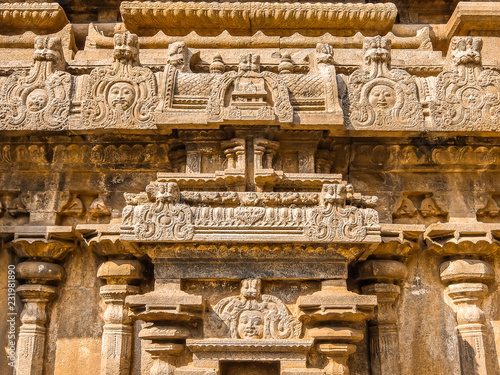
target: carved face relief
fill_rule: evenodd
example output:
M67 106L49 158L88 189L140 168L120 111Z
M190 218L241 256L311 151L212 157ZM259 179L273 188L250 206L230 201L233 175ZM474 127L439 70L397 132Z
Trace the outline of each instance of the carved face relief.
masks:
M393 108L396 102L396 94L395 90L391 87L387 85L377 85L372 88L368 94L368 100L371 105L375 108L380 109L389 109Z
M33 112L37 112L41 110L47 106L48 102L49 99L46 91L42 89L34 89L27 97L26 102L26 106L29 111Z
M244 310L240 315L237 328L238 334L240 338L245 339L262 339L264 332L264 318L262 312L255 310Z
M134 87L130 83L124 82L116 82L110 87L108 97L108 101L111 106L117 108L119 107L123 110L130 108L134 102L136 95Z

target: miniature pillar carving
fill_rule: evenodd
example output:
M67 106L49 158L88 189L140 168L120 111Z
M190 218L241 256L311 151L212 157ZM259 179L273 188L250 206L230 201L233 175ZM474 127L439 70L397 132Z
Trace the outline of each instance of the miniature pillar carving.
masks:
M327 357L328 363L323 370L326 375L349 375L349 369L346 364L349 356L356 351L355 343L361 341L364 334L359 330L348 327L348 322L365 320L371 318L376 304L376 298L372 296L361 295L347 291L346 280L324 280L322 284L321 290L310 295L299 297L298 304L301 310L305 313L303 317L306 328L306 337L315 339L317 351Z
M199 296L191 295L181 290L180 279L163 279L156 282L154 291L141 295L128 296L126 302L134 319L140 319L146 323L138 336L143 340L152 340L145 345L145 350L151 354L153 360L153 364L150 370L150 375L173 375L176 368L175 360L178 355L184 351L186 338L191 336L201 320L202 312L204 308L203 299Z
M141 278L141 266L139 261L135 260L116 259L108 261L102 264L98 271L97 276L107 281L107 285L102 286L100 293L106 305L106 309L104 313L104 321L101 356L101 375L126 375L130 374L131 357L132 347L132 325L125 307L125 298L129 295L139 293L139 287L132 285L128 285L132 282Z
M11 245L19 257L30 259L19 263L16 267L16 279L25 280L25 284L19 286L16 291L21 298L24 305L20 318L21 323L17 345L16 370L16 375L41 375L43 371L45 345L48 317L46 309L49 304L55 297L57 293L56 284L64 279L65 273L63 267L51 261L61 259L70 251L71 247L63 243L33 240L14 241Z
M485 346L486 336L485 316L480 306L488 291L486 283L494 279L494 269L486 262L474 259L445 261L440 267L440 276L443 283L447 284L446 292L453 302L456 308L457 320L457 326L462 374L473 375L488 375Z
M362 293L377 296L377 306L375 310L375 317L370 323L369 331L370 335L370 354L372 375L395 375L400 374L399 347L397 319L397 315L395 307L395 302L400 293L400 287L395 282L404 280L407 275L407 270L403 263L393 260L371 260L360 263L359 269L359 280L367 284L362 286Z

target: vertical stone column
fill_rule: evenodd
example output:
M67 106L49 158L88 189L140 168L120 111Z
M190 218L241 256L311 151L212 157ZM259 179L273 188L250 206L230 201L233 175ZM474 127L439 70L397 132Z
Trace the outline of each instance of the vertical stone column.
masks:
M132 323L129 318L127 310L125 307L125 299L128 295L140 293L139 287L130 284L141 278L141 266L138 260L116 259L103 263L98 270L97 277L107 280L107 285L102 286L100 293L106 305L106 309L104 313L104 322L102 342L101 361L101 375L129 375L130 373L132 346Z
M361 295L348 291L346 285L346 280L323 280L321 290L310 295L299 297L298 302L299 307L304 313L303 317L306 329L305 338L315 338L317 351L325 355L328 359L328 363L324 370L326 375L349 375L349 369L346 364L349 356L356 351L355 343L363 340L363 332L349 327L349 323L370 319L373 315L373 311L376 305L376 296Z
M202 297L189 294L181 290L180 279L163 279L155 282L155 291L141 295L132 295L127 297L126 302L131 311L134 318L142 320L146 323L138 336L143 340L152 340L145 346L145 350L151 354L153 362L149 375L173 375L176 368L175 358L185 350L186 339L192 335L201 324L204 305Z
M457 326L462 374L473 375L488 375L485 345L486 338L485 315L481 308L481 303L488 291L487 283L494 280L494 270L487 262L475 259L448 260L442 264L440 270L440 276L443 283L447 284L446 292L453 302L456 308Z
M21 324L18 337L16 363L16 375L41 375L43 371L45 352L46 327L48 320L47 307L57 294L57 283L64 279L65 273L63 267L53 262L63 258L71 250L72 246L63 243L33 239L35 240L27 240L13 241L10 245L21 259L26 259L16 266L16 278L25 282L16 289L24 304L20 317Z
M371 368L373 375L396 375L400 374L399 350L398 327L397 313L395 307L395 302L400 293L400 287L395 283L404 280L407 276L407 270L404 264L398 261L392 260L369 260L361 263L358 267L358 280L365 284L361 289L364 294L373 295L377 296L377 306L375 310L375 318L369 323Z

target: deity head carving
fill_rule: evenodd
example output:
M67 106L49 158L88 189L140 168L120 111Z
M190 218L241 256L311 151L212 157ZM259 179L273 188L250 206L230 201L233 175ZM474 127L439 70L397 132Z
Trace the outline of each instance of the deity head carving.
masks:
M372 87L367 94L368 100L374 109L378 109L387 110L393 108L396 103L397 99L396 91L392 86L383 84L379 84Z
M123 33L116 33L114 36L114 57L115 61L119 61L123 63L129 62L133 64L138 64L139 48L138 36L128 32Z
M258 310L244 310L240 313L238 321L237 330L239 338L246 339L262 339L264 335L264 316L262 312Z
M316 46L316 62L319 64L329 64L329 65L333 64L334 60L333 59L333 47L329 44L322 43L318 43Z
M451 53L453 58L453 64L458 65L470 63L475 64L481 64L481 52L483 43L481 38L477 37L453 37L451 41L450 48Z
M42 89L35 89L29 93L26 99L26 106L29 111L33 112L37 112L43 109L47 106L49 100L48 95L46 91Z
M239 72L250 72L248 71L256 72L260 72L260 55L256 55L251 53L248 54L240 56L240 61L238 69Z
M111 107L118 108L122 110L126 110L132 106L134 102L136 97L136 93L133 85L128 82L121 81L113 83L109 88L108 95L108 102Z
M249 299L256 299L260 297L261 289L261 280L259 279L243 279L241 285L241 294L244 298Z
M168 64L176 67L179 71L183 72L187 72L188 58L188 50L185 42L176 42L169 44L167 52L168 56Z
M365 61L365 64L369 65L373 62L384 62L390 65L391 57L391 40L378 36L367 38L366 37L363 45L363 49Z

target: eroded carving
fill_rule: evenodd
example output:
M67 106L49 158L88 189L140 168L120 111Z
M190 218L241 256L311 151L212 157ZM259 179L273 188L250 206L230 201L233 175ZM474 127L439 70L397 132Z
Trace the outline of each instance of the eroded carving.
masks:
M397 129L412 129L423 128L424 120L422 107L418 99L417 86L414 77L403 70L389 68L391 57L391 43L389 39L377 36L372 38L366 38L363 46L364 56L364 68L354 71L349 80L349 118L350 124L356 128L376 128L388 130Z
M287 308L279 298L269 295L261 294L261 281L258 279L244 279L241 284L241 295L228 297L221 300L215 305L214 310L228 327L231 338L248 339L290 339L299 338L301 332L302 324L289 313Z
M3 84L0 94L0 129L18 130L63 130L68 128L68 123L70 104L71 74L64 72L65 64L62 50L61 39L54 37L37 37L35 41L34 64L28 73L18 71L8 77Z
M89 76L85 96L82 105L83 126L87 128L155 128L153 112L158 102L157 87L154 75L150 69L140 67L138 39L136 35L127 32L114 34L114 62L111 67L99 68L94 69Z
M431 101L430 106L432 119L436 127L443 130L476 130L497 129L500 122L500 73L489 69L483 69L481 59L482 39L477 37L454 37L451 42L449 52L452 58L452 69L444 71L437 76L435 99Z

